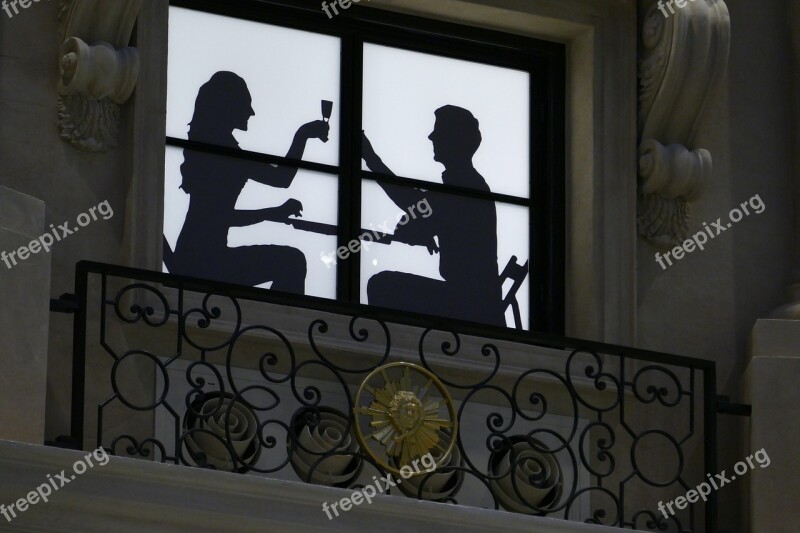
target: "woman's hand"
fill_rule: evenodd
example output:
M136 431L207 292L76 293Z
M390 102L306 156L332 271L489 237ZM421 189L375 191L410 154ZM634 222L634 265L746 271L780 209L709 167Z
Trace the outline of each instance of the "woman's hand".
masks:
M283 204L275 209L277 210L280 219L287 219L292 216L302 217L302 211L303 207L301 202L295 199L289 199Z
M298 133L307 139L317 138L327 143L330 128L329 123L322 120L317 120L303 125L299 128Z

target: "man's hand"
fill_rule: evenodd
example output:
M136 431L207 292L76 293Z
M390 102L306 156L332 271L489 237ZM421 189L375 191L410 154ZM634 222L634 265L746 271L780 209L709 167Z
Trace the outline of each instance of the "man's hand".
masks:
M416 246L425 246L431 255L440 251L434 238L431 226L421 219L411 219L406 225L398 224L393 235L393 240Z
M278 211L280 219L287 219L292 216L302 217L302 211L303 207L301 202L295 199L289 199L282 205L274 209Z
M298 134L308 139L316 138L322 140L323 142L327 142L330 128L329 123L321 120L317 120L303 125L298 129Z

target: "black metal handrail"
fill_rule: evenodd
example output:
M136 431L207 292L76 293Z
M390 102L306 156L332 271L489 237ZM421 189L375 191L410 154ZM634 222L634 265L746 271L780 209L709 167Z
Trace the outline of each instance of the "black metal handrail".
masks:
M293 469L300 480L346 487L362 486L368 471L385 474L386 468L348 439L357 420L352 392L360 380L389 361L394 353L389 325L418 330L414 363L434 374L457 395L459 428L456 448L433 474L424 476L407 494L439 501L457 501L478 491L461 488L470 477L486 492L476 499L496 508L573 519L579 515L586 522L656 530L695 531L698 510L702 509L704 530L715 531L717 498L712 493L703 507L695 503L683 514L666 519L657 512L655 502L670 499L716 468L716 411L715 362L621 346L458 321L93 262L79 262L76 269L72 409L72 438L84 443L87 355L105 354L114 360L107 383L92 384L110 394L97 404L97 443L112 452L210 468L284 475ZM152 434L112 433L106 420L112 407L121 412L163 414L176 429L165 441ZM238 386L233 354L237 344L256 333L268 336L280 349L261 354L257 367L260 385ZM126 396L124 366L136 358L156 366L163 382L152 403L136 403ZM349 323L344 329L353 345L375 353L357 366L325 353L320 341L335 326L328 316L338 316ZM474 382L457 381L443 370L442 361L458 366L463 338L479 339L481 367L487 372ZM251 319L265 319L242 304L246 302L304 310L305 327L283 332ZM224 299L231 315L224 341L206 346L193 334L225 319L219 306L210 305L211 298ZM181 360L187 364L183 415L168 397L170 382L166 372ZM500 356L502 343L511 343L519 350L533 352L525 370L509 378ZM654 474L645 451L657 443L673 451L673 472ZM343 433L326 449L309 449L300 433L319 431L326 423ZM339 405L316 386L298 387L311 367L327 375L341 398ZM243 444L228 426L221 432L210 429L214 420L226 423L234 418L255 422L257 431ZM110 322L137 329L123 352L113 347L106 334ZM172 348L155 353L143 335L168 325ZM564 350L560 371L542 364L535 351ZM88 346L87 319L93 311L99 315L99 343ZM490 414L478 417L471 411L480 395L496 397ZM89 283L99 277L100 299L97 309L89 301ZM330 473L332 458L350 458L338 477ZM258 461L282 448L282 438L287 443L276 464L264 465ZM434 475L450 475L442 490L433 490ZM254 391L275 400L265 407L251 398ZM690 468L690 457L702 445L702 464ZM427 353L430 343L443 337L437 354ZM214 460L210 449L225 451L225 460ZM297 406L282 418L275 414L287 405ZM563 420L561 431L547 424L550 419ZM355 324L371 323L381 335L376 334ZM213 386L199 374L216 375ZM288 340L302 333L308 339L302 342ZM587 391L605 398L602 406ZM554 408L564 404L569 417ZM652 425L638 428L644 416ZM289 392L282 397L276 392L281 386ZM143 346L130 347L134 339Z

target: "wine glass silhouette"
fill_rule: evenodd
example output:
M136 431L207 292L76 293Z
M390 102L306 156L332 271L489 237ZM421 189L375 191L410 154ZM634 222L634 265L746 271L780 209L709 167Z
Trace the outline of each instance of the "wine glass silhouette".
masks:
M332 112L333 102L325 100L321 100L321 107L322 111L323 119L326 123L330 119Z
M328 122L331 116L332 112L333 102L325 100L321 100L321 108L324 122ZM326 143L328 139L327 135L324 140Z

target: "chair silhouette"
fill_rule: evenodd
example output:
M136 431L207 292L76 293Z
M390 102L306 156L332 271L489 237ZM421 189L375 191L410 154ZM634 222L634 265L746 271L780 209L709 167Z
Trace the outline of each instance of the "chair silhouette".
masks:
M523 329L518 301L516 298L516 294L521 285L528 274L529 261L526 261L524 265L517 264L518 257L512 255L500 276L501 287L507 278L513 281L508 293L503 299L503 307L504 311L510 306L512 310L514 318L515 328L520 330Z

